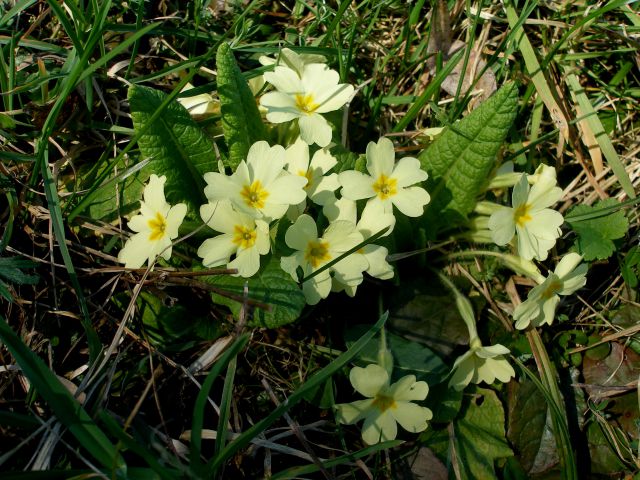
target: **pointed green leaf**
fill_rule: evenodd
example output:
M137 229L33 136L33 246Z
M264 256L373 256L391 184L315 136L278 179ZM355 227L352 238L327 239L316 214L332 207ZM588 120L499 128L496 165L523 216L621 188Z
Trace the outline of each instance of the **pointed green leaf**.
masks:
M241 161L245 159L250 146L257 141L266 139L266 132L254 97L246 81L239 68L229 45L223 42L218 49L216 60L218 72L217 81L219 98L221 103L222 123L225 139L229 148L228 166L234 169Z
M166 175L165 194L169 203L173 204L181 202L187 203L191 211L197 211L201 204L206 203L203 174L207 172L217 170L217 163L212 144L193 120L186 109L177 102L172 102L166 108L165 113L154 122L139 139L138 143L143 159L149 159L151 167L156 175ZM166 97L164 93L151 88L137 85L131 85L128 93L134 130L139 131L148 121Z
M477 197L491 170L495 163L496 156L514 120L518 104L517 89L513 82L504 86L485 102L463 119L446 129L443 134L420 155L421 166L429 173L427 188L431 195L431 201L426 210L424 221L432 236L440 229L459 223L473 210L477 201Z

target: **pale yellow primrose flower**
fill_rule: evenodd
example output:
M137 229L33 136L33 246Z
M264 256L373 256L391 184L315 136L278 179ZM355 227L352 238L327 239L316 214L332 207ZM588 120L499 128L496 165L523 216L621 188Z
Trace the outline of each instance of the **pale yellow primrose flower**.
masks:
M197 251L198 256L203 258L203 265L208 268L226 264L227 268L236 268L241 277L252 277L260 268L260 255L266 255L270 250L269 226L264 220L254 218L246 214L235 211L229 201L222 200L215 203L209 203L201 206L200 214L204 222L215 231L222 232L222 234L204 241ZM235 255L235 259L230 261L231 255Z
M255 143L250 147L246 161L241 161L236 170L230 177L218 172L208 172L203 176L208 185L204 193L212 204L223 199L228 199L236 209L253 217L269 221L281 218L285 213L290 205L297 205L307 196L303 188L308 179L290 173L284 170L285 156L284 147L277 145L270 147L266 141L260 141Z
M366 151L368 175L353 170L341 172L338 177L342 186L341 195L351 200L357 200L370 198L369 202L382 204L386 212L392 213L393 205L406 216L415 217L422 215L424 207L430 200L430 196L423 188L416 186L410 186L427 179L427 173L420 169L420 163L416 158L410 157L402 158L396 165L394 147L390 140L384 137L379 139L378 143L370 142Z
M537 181L530 189L526 174L522 174L512 193L512 207L504 207L491 215L488 226L492 233L493 241L500 246L508 244L516 234L517 238L517 250L519 255L527 260L535 259L544 260L548 257L548 252L555 244L561 233L560 227L564 221L562 214L547 207L556 203L561 197L562 191L556 184L555 169L549 167L543 170Z
M356 202L346 198L342 198L326 205L323 209L324 214L330 221L345 220L356 224L356 230L362 234L364 241L384 229L389 229L381 236L388 236L392 231L395 224L395 217L390 213L384 211L384 207L379 203L368 203L362 212L360 220L356 223L357 215L357 209ZM352 255L361 255L366 261L366 272L374 278L389 279L394 276L393 268L386 260L388 253L388 248L373 244L367 244ZM341 283L339 277L333 277L332 291L345 291L351 298L355 295L358 284L354 285L348 285Z
M280 123L298 119L301 138L310 145L316 143L321 147L325 147L330 144L332 133L331 127L321 114L337 110L345 104L353 94L354 90L353 86L348 84L339 84L339 74L323 64L307 64L300 75L294 70L285 66L276 66L273 72L266 72L264 76L265 80L273 85L277 91L267 93L261 97L260 104L268 110L266 117L269 122Z
M201 94L187 97L179 97L177 100L184 108L188 110L191 115L197 116L211 114L220 112L220 102L216 100L208 93ZM191 83L187 83L181 91L184 92L193 89L194 87Z
M508 382L511 378L515 376L515 372L513 368L503 356L509 353L510 350L499 344L487 347L483 347L479 337L474 337L470 343L470 350L455 360L453 367L453 374L449 382L449 387L453 387L456 391L461 391L470 383L479 383L484 382L490 385L497 379L504 383Z
M534 327L539 327L545 324L551 325L554 318L557 306L560 301L559 295L569 295L586 285L587 264L580 264L583 257L576 253L569 253L562 258L552 273L539 285L533 288L529 293L526 301L517 306L514 312L515 327L520 330L527 328L530 324Z
M347 221L339 221L333 222L326 228L322 237L318 237L317 227L314 221L307 213L299 216L295 222L287 231L285 235L286 244L296 251L293 255L281 258L281 268L292 276L293 280L298 280L296 270L301 266L305 277L354 247L363 241L362 235L355 230L355 224ZM331 272L343 283L350 285L357 284L362 281L362 273L366 268L366 262L362 256L352 254L302 284L304 296L308 304L313 305L329 295L332 283Z
M305 66L311 64L322 64L326 62L326 56L315 54L299 54L288 48L283 48L276 58L265 56L259 57L259 61L262 65L266 66L275 64L285 66L295 71L300 78L303 75Z
M314 203L320 205L324 205L336 199L334 192L339 188L338 177L336 173L327 174L337 164L337 160L327 150L323 149L317 150L310 161L309 159L309 145L300 138L298 138L294 143L285 150L286 170L295 175L298 175L307 179L307 183L304 187L307 197ZM294 221L299 214L303 213L306 207L306 199L299 204L291 209L295 209L296 214L292 217Z
M125 264L125 268L140 268L147 261L151 264L159 254L166 260L170 258L172 251L172 240L178 236L178 230L187 212L187 206L183 202L172 207L165 201L164 186L167 177L152 174L144 190L143 197L140 207L140 214L132 217L128 224L129 228L137 233L128 239L118 256L118 261Z
M370 364L366 368L354 367L350 373L350 380L353 387L362 395L370 398L343 404L335 404L338 422L345 424L353 424L363 419L362 437L365 443L371 445L381 442L395 439L397 435L397 422L410 433L418 433L424 431L428 426L428 422L433 416L430 409L417 405L413 401L426 399L428 392L428 384L422 380L417 383L415 375L406 375L393 385L389 385L390 379L386 370L377 364Z

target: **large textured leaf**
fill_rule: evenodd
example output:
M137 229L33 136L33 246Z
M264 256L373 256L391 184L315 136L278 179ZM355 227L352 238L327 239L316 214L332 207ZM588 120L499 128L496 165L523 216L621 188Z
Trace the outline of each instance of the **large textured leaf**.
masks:
M165 187L165 194L169 203L186 202L191 211L197 211L200 205L206 202L204 191L205 183L202 175L209 171L217 170L217 163L212 144L193 120L186 109L177 102L172 102L166 107L165 111L146 131L140 138L138 143L143 159L149 159L154 173L167 176ZM164 93L154 89L138 85L131 85L128 96L134 127L136 131L146 124L165 98Z
M420 155L421 166L430 173L427 188L431 195L431 201L423 218L431 238L437 231L463 221L475 206L479 192L495 162L496 155L512 125L516 112L518 99L516 85L511 83L505 85L490 98L466 117L445 130L443 134Z
M253 95L237 64L231 49L228 44L224 43L218 48L216 60L218 72L217 81L219 98L221 103L222 123L225 139L229 148L228 166L235 168L246 156L251 144L257 141L266 139L265 129Z
M296 282L292 279L290 275L282 270L278 259L272 259L260 272L248 280L248 298L267 304L271 307L270 311L259 308L255 308L250 324L261 327L274 328L291 323L297 319L306 303L303 293ZM207 281L233 294L238 297L242 298L245 283L248 279L224 275L208 277ZM234 314L238 314L241 306L239 302L214 293L213 297L215 302L228 306Z

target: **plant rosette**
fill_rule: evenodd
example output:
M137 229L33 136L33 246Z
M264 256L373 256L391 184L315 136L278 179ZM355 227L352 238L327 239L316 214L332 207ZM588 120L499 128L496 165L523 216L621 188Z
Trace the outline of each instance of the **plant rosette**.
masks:
M397 424L401 425L404 429L412 433L418 433L424 431L428 426L428 421L432 419L432 413L430 409L418 405L412 402L424 400L428 394L428 384L423 381L417 381L414 375L405 376L395 383L390 385L390 377L386 370L377 364L370 364L366 368L356 367L351 369L349 378L352 385L358 393L369 398L348 403L335 405L338 422L344 424L354 424L364 419L362 430L362 437L365 443L371 445L381 442L395 439L397 435Z
M493 241L500 246L508 245L515 235L518 255L527 260L535 259L544 260L548 257L548 252L555 244L561 233L560 227L564 221L562 214L547 207L556 203L562 197L562 191L556 184L556 175L554 167L543 167L537 181L530 189L526 173L522 174L518 182L514 187L512 193L512 207L502 207L490 216L488 226L491 231Z
M581 288L586 284L586 275L588 267L586 264L580 264L582 256L576 253L567 253L560 261L553 272L539 285L533 288L529 293L526 300L516 307L513 314L516 328L520 330L527 328L528 326L539 327L545 324L551 325L555 316L555 312L560 300L560 296L570 295Z
M159 177L153 173L143 191L143 199L140 203L140 213L131 218L127 226L136 233L128 239L118 256L118 261L125 264L125 268L140 268L147 261L150 265L159 256L166 260L170 259L172 252L172 240L178 236L178 230L187 212L187 204L181 203L172 206L166 201L164 193L165 176Z
M483 347L481 341L478 337L473 337L470 342L470 350L456 359L452 368L453 375L449 381L449 387L453 388L457 391L461 391L470 383L479 383L484 382L490 385L497 379L504 383L508 382L511 378L515 377L515 371L508 361L503 357L511 351L502 345L498 344L487 347Z
M367 145L366 153L368 174L352 170L341 172L339 176L342 197L352 200L370 199L370 203L380 203L384 208L385 212L392 213L394 205L402 214L411 217L417 217L423 214L424 206L430 201L430 197L426 190L414 185L427 179L428 174L420 168L420 163L416 158L410 157L401 158L396 164L393 144L389 139L382 137L377 143L371 142Z

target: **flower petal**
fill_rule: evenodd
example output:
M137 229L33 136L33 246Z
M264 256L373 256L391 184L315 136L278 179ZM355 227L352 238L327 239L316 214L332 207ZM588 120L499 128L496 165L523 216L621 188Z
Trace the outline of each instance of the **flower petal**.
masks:
M266 117L269 122L276 123L281 123L293 120L294 119L300 117L301 113L296 106L294 98L289 95L279 92L268 92L261 97L260 101L260 105L268 110Z
M182 223L187 212L187 205L183 203L179 203L170 208L166 218L166 235L170 238L168 239L173 239L177 237L179 228Z
M430 196L427 191L420 187L410 187L399 190L397 194L391 197L391 202L397 207L400 212L409 217L418 217L422 215L424 210L424 206L430 201Z
M515 234L514 210L511 208L504 207L492 214L489 219L488 227L491 231L492 238L495 243L500 246L508 244Z
M309 241L314 241L318 240L317 233L317 228L315 222L312 217L306 214L302 214L298 218L294 224L289 227L285 235L285 243L291 248L302 251L306 249Z
M354 424L366 416L369 412L373 399L363 399L365 400L360 400L349 403L335 405L337 421L342 424Z
M431 419L433 415L430 409L418 405L410 402L397 402L396 408L391 408L390 412L394 419L406 430L412 433L418 433L427 429L428 425L427 421Z
M374 397L384 388L389 384L389 375L385 369L376 364L368 364L365 368L357 367L353 367L350 372L349 378L352 385L359 393L366 397Z
M305 87L300 79L299 75L293 69L281 65L277 65L272 72L266 72L263 74L265 81L273 85L279 92L292 93L301 92L305 90Z
M386 412L375 415L368 415L365 419L362 431L362 437L365 443L372 445L384 441L396 439L397 433L397 423L388 410Z
M370 176L354 170L348 170L340 173L338 176L339 181L342 186L341 195L344 197L353 201L363 199L374 197L376 194L373 188L374 180Z
M382 136L377 143L369 142L366 149L367 169L370 174L376 181L380 175L391 176L393 171L395 160L395 152L393 144L388 138Z
M141 268L144 263L149 259L149 245L148 234L143 232L144 233L138 233L129 238L118 255L118 261L125 264L125 268Z
M331 142L332 130L326 119L320 115L315 113L311 113L300 117L299 120L300 135L303 140L310 145L315 143L321 147L326 147Z
M398 187L406 187L426 180L428 176L427 172L421 169L419 160L412 157L406 157L399 160L392 172L391 176L396 179L398 183Z
M408 375L403 377L390 387L390 391L393 397L396 401L400 401L423 400L427 397L429 389L427 382L421 381L417 382L415 375Z
M237 247L233 242L233 236L230 234L225 234L207 239L198 247L197 255L203 259L202 263L206 267L213 267L223 265L228 263L231 255L237 251Z

